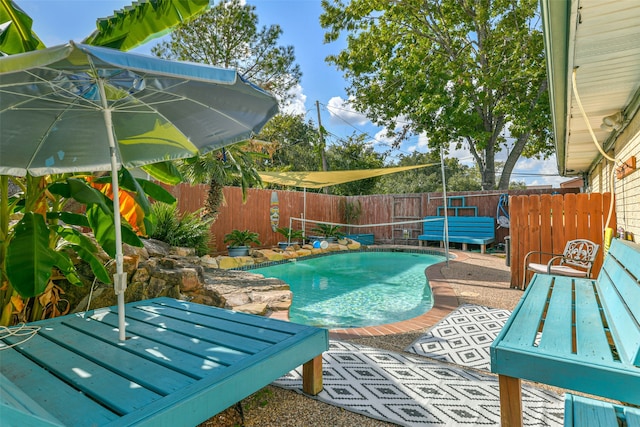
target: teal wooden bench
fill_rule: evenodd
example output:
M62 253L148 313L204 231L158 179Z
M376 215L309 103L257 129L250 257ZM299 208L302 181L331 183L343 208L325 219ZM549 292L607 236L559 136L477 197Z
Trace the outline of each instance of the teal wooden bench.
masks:
M28 324L41 328L30 340L12 347L7 346L20 341L19 337L3 338L0 343L0 425L5 426L195 426L260 389L298 366L303 365L303 387L307 393L316 394L322 389L322 352L328 350L328 330L166 298L158 298L126 304L127 340L120 342L116 331L118 323L116 308L109 308L55 318Z
M467 251L467 244L475 244L480 245L481 253L486 253L486 245L495 242L495 221L493 217L469 216L458 217L452 216L448 218L448 226L449 242L462 243L462 249ZM423 234L417 236L421 247L425 241L437 241L444 245L444 217L438 216L427 216L423 225Z
M502 426L516 426L522 424L520 378L640 406L640 245L614 238L597 279L578 278L541 274L536 274L501 332L491 346L491 371L499 375Z
M640 409L626 406L618 405L595 399L574 395L570 393L566 393L565 400L565 406L564 427L640 427Z

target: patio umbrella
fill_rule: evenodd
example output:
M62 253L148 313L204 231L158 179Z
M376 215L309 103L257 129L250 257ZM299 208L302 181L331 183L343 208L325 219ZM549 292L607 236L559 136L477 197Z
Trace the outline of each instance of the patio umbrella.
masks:
M246 81L235 71L198 64L172 61L71 42L65 45L0 58L0 174L18 176L78 172L111 171L115 209L116 270L114 285L118 300L120 340L125 340L124 313L124 294L126 279L123 269L122 241L120 229L117 171L121 167L134 167L158 162L195 156L252 137L279 109L273 96Z

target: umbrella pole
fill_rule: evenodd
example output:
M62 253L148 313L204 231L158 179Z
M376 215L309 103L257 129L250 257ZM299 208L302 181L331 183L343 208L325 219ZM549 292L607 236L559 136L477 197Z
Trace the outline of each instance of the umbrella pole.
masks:
M121 226L119 194L118 171L115 138L113 128L111 110L108 106L104 87L104 83L102 79L97 79L97 83L99 88L103 107L103 112L109 144L111 166L114 215L114 220L116 248L116 273L114 276L114 290L117 297L119 341L126 341L125 322L124 294L127 284L126 274L123 270L123 258Z

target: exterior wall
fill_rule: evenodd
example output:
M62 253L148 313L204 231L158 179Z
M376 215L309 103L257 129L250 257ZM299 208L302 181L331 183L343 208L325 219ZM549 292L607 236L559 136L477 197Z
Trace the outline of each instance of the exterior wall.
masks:
M615 165L603 158L591 171L589 175L589 191L602 193L611 191L611 174L613 169L614 179L614 192L616 199L617 222L619 227L634 234L636 242L640 242L640 169L637 169L621 179L615 178ZM608 154L622 161L626 161L634 155L640 168L640 114L636 114L629 124L617 139L614 148Z

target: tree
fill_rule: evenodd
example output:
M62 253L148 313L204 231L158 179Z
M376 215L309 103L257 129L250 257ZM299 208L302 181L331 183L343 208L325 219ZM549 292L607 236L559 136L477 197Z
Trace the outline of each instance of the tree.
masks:
M294 115L280 114L271 119L263 128L256 139L269 143L264 148L271 155L262 161L258 167L261 170L279 170L312 171L321 169L321 161L317 148L318 132L313 122L305 120L303 115Z
M101 178L93 179L89 185L86 174L60 174L47 176L18 178L0 175L0 325L6 326L19 321L37 320L62 313L58 306L60 293L53 281L54 266L70 283L80 284L75 267L78 257L88 263L98 279L106 282L110 281L106 270L94 255L96 249L92 242L74 227L91 227L98 242L113 258L114 252L112 235L113 217L105 195L94 188ZM97 29L82 43L127 50L158 36L175 25L201 12L208 4L207 0L187 0L179 2L168 0L159 0L152 2L137 3L118 12L112 17L97 20ZM9 0L0 2L0 55L13 55L46 47L31 29L32 19L14 3ZM147 193L157 200L174 200L166 191L150 183L144 184L135 180L123 168L121 190L131 190L136 204L146 213L148 209ZM85 216L66 211L66 206L72 199L77 203L86 205ZM139 238L127 228L123 226L123 238L126 243L142 245ZM18 193L8 191L11 185L20 189ZM9 219L14 217L20 217L18 223ZM121 211L125 207L121 198Z
M282 31L279 26L275 25L258 30L258 20L254 6L243 4L238 0L228 0L219 3L187 24L178 26L170 35L170 40L162 42L152 48L152 53L163 58L203 63L224 68L233 68L250 81L271 92L284 104L291 98L289 90L299 83L301 75L299 65L295 64L294 50L292 46L278 46L277 43ZM215 217L223 200L222 192L223 186L239 181L242 185L244 197L246 188L260 181L254 162L250 160L249 150L232 146L221 150L217 150L203 157L182 162L179 168L184 175L193 182L209 182L210 186L205 211L208 215Z
M277 96L284 104L293 97L289 90L298 85L302 74L299 65L295 64L294 46L277 46L278 40L282 33L282 29L278 25L274 25L258 29L258 17L255 11L255 6L244 4L239 0L220 1L203 14L184 25L178 26L170 35L170 40L162 42L152 48L152 53L163 58L188 61L235 69L247 79Z
M440 152L435 150L427 153L414 152L410 155L401 155L394 166L407 166L423 164L433 164L426 167L381 177L375 191L382 194L398 194L432 192L439 192L443 190ZM448 191L472 191L481 189L480 180L477 168L464 165L455 158L445 158L445 177Z
M358 135L354 134L337 144L332 145L328 148L327 153L328 162L331 170L355 170L380 168L384 167L384 156L374 150L372 146L366 143L365 139L365 135ZM331 187L331 193L337 195L356 195L373 194L375 186L380 177L375 177L346 183L337 185Z
M552 153L551 127L543 49L543 37L538 20L536 0L524 0L516 2L497 0L451 0L384 2L365 0L353 0L346 4L339 0L322 0L321 26L326 29L325 42L333 42L347 32L347 48L326 59L343 72L349 84L347 92L357 109L366 113L372 121L387 128L398 144L412 134L427 134L431 148L465 145L473 155L482 175L482 189L494 189L496 184L495 154L507 146L509 136L512 142L498 185L499 189L506 189L516 162L521 155L532 157L546 157Z

